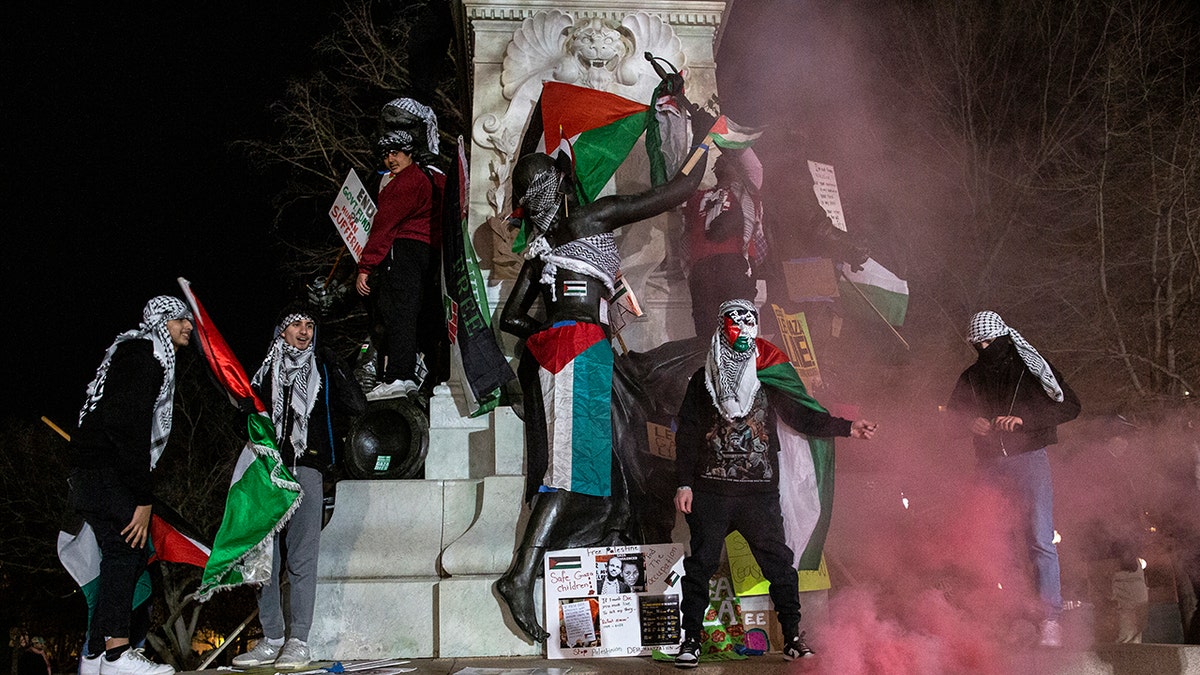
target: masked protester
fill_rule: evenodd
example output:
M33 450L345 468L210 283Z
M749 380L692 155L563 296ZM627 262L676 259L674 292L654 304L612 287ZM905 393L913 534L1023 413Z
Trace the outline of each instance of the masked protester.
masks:
M318 346L314 315L306 311L287 312L278 325L266 358L250 382L270 412L280 453L302 490L300 503L283 530L274 536L271 580L257 590L259 614L264 636L251 650L234 658L233 665L240 668L269 665L277 669L297 669L312 662L307 642L314 615L319 542L323 518L323 478L334 462L336 449L344 435L343 418L364 412L367 403L362 391L336 356ZM281 595L281 537L286 543L286 567L289 583L289 613L285 620Z
M1052 480L1046 447L1057 442L1056 426L1076 418L1080 411L1080 402L1058 371L1027 341L992 311L982 311L972 317L967 334L978 355L977 361L960 375L947 407L962 416L964 424L971 432L981 478L1010 498L1026 518L1024 526L1029 542L1029 555L1036 573L1036 584L1045 612L1041 627L1041 645L1055 648L1062 645L1060 569L1054 537Z
M865 420L853 421L831 416L800 390L787 391L760 380L759 373L781 351L758 336L758 313L751 300L737 299L722 303L705 366L692 376L679 412L679 428L676 438L676 463L679 486L675 498L676 509L685 515L690 531L690 555L685 559L681 601L683 640L674 665L685 668L696 667L700 656L702 622L709 603L709 581L717 569L725 537L735 529L743 535L770 585L770 594L784 633L783 655L788 660L813 655L798 627L801 619L795 556L786 539L779 491L780 443L777 419L798 432L816 437L850 436L870 440L877 425Z
M70 479L70 500L74 509L91 526L101 552L98 598L91 625L87 647L80 663L80 675L169 675L175 672L172 666L154 663L130 645L132 605L136 581L147 565L154 469L164 451L172 428L177 349L189 344L193 328L190 311L180 299L160 295L147 302L139 328L120 334L108 349L93 381L87 387L87 399L80 413L78 431L71 444L73 466Z

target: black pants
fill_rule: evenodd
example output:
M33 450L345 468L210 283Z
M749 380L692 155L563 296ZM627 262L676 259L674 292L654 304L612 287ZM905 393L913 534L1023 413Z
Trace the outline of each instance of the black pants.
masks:
M685 575L682 581L682 627L690 637L699 634L709 602L709 582L719 565L722 548L726 535L735 530L743 535L770 586L769 590L785 639L798 633L800 614L797 571L793 566L793 552L786 544L777 491L736 496L729 496L696 490L693 495L692 512L686 516L691 535L691 555L684 560Z
M386 334L380 355L387 358L380 382L415 380L416 356L419 336L434 331L444 331L443 323L433 309L437 299L431 288L431 265L435 258L429 244L409 239L397 239L393 245L390 260L386 260L386 268L383 272L376 306Z
M149 547L132 548L120 533L130 522L137 504L133 494L119 481L116 471L111 469L87 470L77 469L72 472L70 496L71 504L79 514L93 529L101 554L98 596L89 634L88 653L95 654L103 651L106 637L130 638L133 594L138 577L146 570Z

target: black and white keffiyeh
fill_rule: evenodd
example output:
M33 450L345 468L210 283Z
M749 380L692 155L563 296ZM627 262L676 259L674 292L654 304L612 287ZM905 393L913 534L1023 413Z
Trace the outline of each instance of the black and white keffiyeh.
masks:
M151 299L143 308L143 320L138 328L118 335L107 350L94 378L87 388L88 397L80 412L78 423L82 425L84 418L97 407L104 394L104 386L113 355L122 342L137 339L146 339L151 341L155 358L163 366L164 376L155 403L151 431L150 464L151 470L155 467L167 443L172 426L176 355L167 326L168 321L185 318L191 320L193 315L181 299L170 296L158 296Z
M732 310L748 311L758 318L757 310L751 301L740 299L728 300L721 305L718 314L718 326L713 336L705 367L706 373L706 386L716 407L722 416L729 421L746 416L750 411L761 385L757 375L757 343L752 341L751 348L744 352L737 352L729 342L724 329L724 318Z
M394 118L403 119L407 114L418 118L425 125L425 146L432 154L437 155L439 150L439 141L437 119L433 110L411 98L403 97L394 99L383 106L381 113L381 119L385 125L392 126Z
M968 330L968 341L974 344L988 340L993 340L1002 335L1010 336L1022 360L1031 373L1038 377L1046 393L1057 402L1064 401L1064 394L1047 361L1037 350L1014 329L1006 325L999 315L992 311L980 311L972 317Z
M605 232L574 240L553 249L540 256L544 263L541 281L550 288L552 299L556 298L556 286L555 279L559 267L595 278L604 283L610 294L615 292L616 279L620 266L620 256L613 233Z
M269 377L272 384L271 417L281 448L285 440L277 435L284 433L288 409L287 404L289 398L286 394L290 386L290 406L293 416L290 439L297 458L302 457L307 448L308 422L317 401L321 383L316 361L315 340L302 350L287 343L283 336L286 328L296 320L314 321L310 315L302 313L290 313L282 320L277 329L267 355L251 382L256 387L260 387L265 378Z

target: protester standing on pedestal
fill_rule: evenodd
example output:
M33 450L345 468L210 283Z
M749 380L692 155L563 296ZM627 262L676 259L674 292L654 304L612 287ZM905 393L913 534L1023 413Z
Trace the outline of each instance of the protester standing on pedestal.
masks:
M274 536L271 580L258 589L259 618L265 635L251 650L232 659L233 666L241 668L273 664L276 669L297 669L311 663L311 654L307 643L314 616L319 541L323 520L323 481L344 435L341 416L364 413L367 404L362 391L335 354L316 346L316 322L311 312L301 309L287 312L280 321L267 356L250 382L269 410L280 454L302 489L300 504L282 531ZM281 601L281 537L286 545L286 566L289 582L289 616L285 618Z

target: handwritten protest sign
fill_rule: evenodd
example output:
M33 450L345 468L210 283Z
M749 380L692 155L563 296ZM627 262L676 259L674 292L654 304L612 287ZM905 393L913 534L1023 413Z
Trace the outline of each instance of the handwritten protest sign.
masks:
M653 649L675 654L680 640L680 583L683 573L682 563L684 548L682 544L651 545L572 549L547 553L544 560L546 627L551 636L546 643L549 658L578 658L649 655Z
M355 171L351 169L339 191L337 197L330 209L329 214L347 247L356 261L360 259L370 231L372 220L377 208Z

